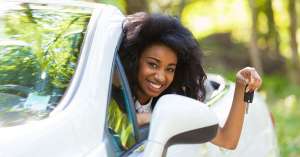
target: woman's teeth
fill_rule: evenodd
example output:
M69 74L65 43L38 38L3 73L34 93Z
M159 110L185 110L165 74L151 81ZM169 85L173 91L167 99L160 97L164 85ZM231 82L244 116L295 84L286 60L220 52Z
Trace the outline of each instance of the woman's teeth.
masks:
M150 83L151 86L157 89L161 88L162 85L158 85L153 83Z

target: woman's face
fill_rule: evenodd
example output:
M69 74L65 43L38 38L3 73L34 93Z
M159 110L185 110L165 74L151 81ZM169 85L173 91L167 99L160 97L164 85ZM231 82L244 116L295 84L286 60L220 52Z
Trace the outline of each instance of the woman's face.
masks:
M161 44L154 44L143 51L139 60L139 68L137 78L138 76L138 82L137 97L139 101L143 104L147 102L150 98L155 97L161 94L164 90L168 88L172 82L174 77L177 61L177 56L173 50Z

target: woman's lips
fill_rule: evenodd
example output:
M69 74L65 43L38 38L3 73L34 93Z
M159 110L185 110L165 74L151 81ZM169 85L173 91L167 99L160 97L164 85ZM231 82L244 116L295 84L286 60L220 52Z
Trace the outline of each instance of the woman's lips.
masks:
M161 84L155 83L151 81L148 81L148 88L151 92L160 93L162 89L163 85Z
M163 86L161 85L152 83L151 81L150 84L153 88L159 89Z

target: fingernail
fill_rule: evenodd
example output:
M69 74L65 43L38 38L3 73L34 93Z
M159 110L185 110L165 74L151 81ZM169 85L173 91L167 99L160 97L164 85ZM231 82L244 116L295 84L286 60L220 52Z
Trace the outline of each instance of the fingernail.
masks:
M249 79L245 79L246 84L248 84L250 82Z
M249 88L245 88L247 89L244 91L249 92Z

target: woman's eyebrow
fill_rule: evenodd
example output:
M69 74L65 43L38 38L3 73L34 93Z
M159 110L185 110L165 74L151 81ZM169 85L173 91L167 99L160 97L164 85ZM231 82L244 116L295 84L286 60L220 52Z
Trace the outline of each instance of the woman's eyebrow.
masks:
M160 60L154 57L150 57L152 56L148 57L145 57L152 60L155 60L157 62L162 62Z
M162 62L160 60L154 57L152 57L150 56L145 58L153 60L159 63ZM172 64L168 64L168 66L175 66L175 68L177 64L175 63L170 63Z

